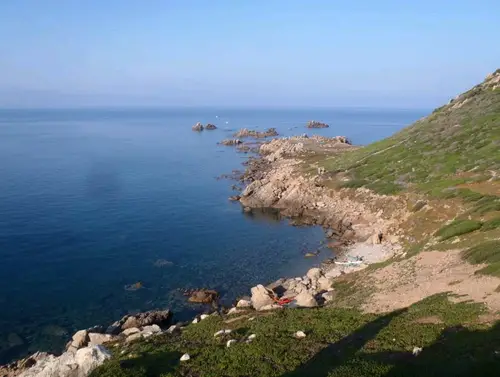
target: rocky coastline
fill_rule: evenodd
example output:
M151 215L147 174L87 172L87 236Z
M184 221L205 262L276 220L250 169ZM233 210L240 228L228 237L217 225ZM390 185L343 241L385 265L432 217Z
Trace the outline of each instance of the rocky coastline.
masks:
M168 310L157 310L124 317L120 320L108 326L97 326L76 332L68 343L65 352L58 356L40 352L0 368L0 377L86 376L112 356L110 350L117 344L125 344L154 336L182 331L186 326L195 324L211 315L227 317L237 314L278 310L295 307L310 308L326 305L335 301L336 292L332 287L335 278L365 268L370 264L383 261L401 252L398 242L398 223L406 215L394 198L378 196L367 190L335 190L327 187L328 176L320 169L316 169L313 174L305 174L302 168L307 157L321 150L336 154L354 148L345 137L302 137L276 138L259 146L259 157L248 158L244 172L238 175L239 180L247 184L240 194L230 197L232 201L240 202L245 211L269 208L279 210L282 215L290 218L292 224L314 224L324 227L326 237L334 239L328 246L342 252L336 260L331 259L318 267L311 268L304 276L283 278L271 283L258 284L250 289L250 295L239 299L232 308L217 308L195 317L191 323L172 323L172 313ZM206 302L195 293L192 302ZM397 208L385 214L381 208ZM217 292L205 291L210 293L210 298L217 298ZM186 360L190 357L183 355Z

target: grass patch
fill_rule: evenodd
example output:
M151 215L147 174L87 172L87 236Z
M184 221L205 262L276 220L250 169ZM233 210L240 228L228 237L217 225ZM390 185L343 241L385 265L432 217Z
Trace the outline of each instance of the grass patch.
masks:
M500 198L499 198L495 196L485 196L475 204L477 205L472 209L471 213L477 214L479 215L483 215L489 212L500 211Z
M385 195L394 195L402 191L403 187L393 182L376 181L365 186L368 188L380 194Z
M162 335L131 344L121 344L113 350L113 358L91 373L92 377L174 377L200 376L223 377L253 376L280 377L307 376L398 376L402 375L423 376L446 376L491 375L492 367L498 360L495 352L500 334L500 326L489 328L474 324L474 318L484 310L480 304L464 302L453 305L444 294L430 297L408 308L381 315L364 314L355 309L325 308L304 310L288 309L265 316L259 316L253 321L242 321L228 326L219 318L210 318L196 325L190 325L179 335L172 336ZM228 338L214 338L214 332L223 328L232 328L231 338L239 341L228 349L225 345ZM438 317L442 323L417 323L417 319L430 316ZM304 331L308 337L299 340L292 335L299 330ZM191 360L181 363L178 358L184 353L190 353ZM417 357L412 355L413 347L422 347L424 351ZM249 334L257 334L256 339L249 344L243 342ZM459 326L465 323L471 323L467 328Z
M462 252L463 258L473 264L487 264L489 265L476 272L480 274L485 274L497 276L500 276L500 240L490 240L492 241L487 241L472 247Z
M500 217L498 217L487 221L483 223L481 230L482 231L487 231L492 230L498 228L500 228Z
M440 108L427 117L420 120L390 137L354 151L341 154L325 162L324 166L327 170L342 172L359 182L366 181L371 183L364 185L377 193L392 194L404 191L416 191L440 198L458 197L467 202L476 202L482 199L484 195L459 185L482 182L487 186L492 172L500 170L500 151L498 141L500 137L500 90L493 91L488 83L482 83L463 94L451 103Z
M473 220L456 220L451 223L443 227L436 232L435 236L439 237L441 241L443 241L453 237L465 234L472 232L481 228L482 224L481 222Z

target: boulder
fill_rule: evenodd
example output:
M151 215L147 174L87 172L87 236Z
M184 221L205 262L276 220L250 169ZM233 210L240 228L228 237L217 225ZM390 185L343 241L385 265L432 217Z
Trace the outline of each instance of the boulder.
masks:
M238 201L242 198L238 195L233 195L235 196L230 196L229 199L231 201Z
M227 315L231 315L238 314L242 312L242 310L238 310L238 308L234 307L228 310Z
M139 328L142 327L155 324L161 327L165 327L169 325L171 320L172 313L168 310L158 310L145 312L132 316L128 316L124 322L121 326L122 331L123 330L135 327Z
M321 276L317 281L317 287L320 291L327 290L330 288L331 288L331 284L332 284L330 279L324 276Z
M136 327L132 327L132 328L125 329L122 333L124 336L128 336L133 334L138 333L141 331L140 329Z
M107 359L111 358L110 352L104 347L100 345L95 345L97 346L88 347L78 350L75 356L75 360L77 364L82 376L88 376L92 370L103 364Z
M205 130L214 130L218 128L213 124L209 124L211 123L207 124L205 127Z
M142 338L142 333L135 333L128 336L125 341L128 343Z
M204 127L203 126L200 122L197 122L192 128L193 131L197 131L198 132L203 131Z
M95 346L82 348L75 353L67 352L58 357L51 355L46 355L38 360L33 366L20 374L19 377L87 377L94 369L103 364L105 360L109 359L111 356L110 352L104 347L100 345Z
M208 304L213 302L217 300L218 298L218 294L216 291L212 290L208 290L202 289L204 290L199 290L193 291L188 299L189 302L194 303L201 303Z
M318 305L317 301L311 293L304 291L295 296L296 304L296 305L300 307L304 307L308 308L317 307Z
M91 346L100 345L111 341L116 340L116 336L115 336L108 334L93 333L89 333L88 335L90 340L89 345Z
M166 331L167 333L172 334L180 333L181 330L180 329L181 326L177 324L169 327Z
M252 306L252 305L251 301L243 299L242 299L238 301L236 305L237 308L248 308Z
M294 337L299 339L303 338L307 337L306 336L305 332L301 331L297 331L294 335Z
M322 270L319 268L312 268L307 272L306 276L311 280L311 283L313 283L317 281L321 276L323 276Z
M68 352L70 350L74 352L77 350L86 346L90 340L89 338L88 331L86 330L79 330L73 335L72 339L68 344L67 348Z
M162 331L160 327L158 325L154 324L153 325L145 326L142 329L143 333L144 332L161 333Z
M0 376L5 377L13 377L19 375L26 370L34 366L40 361L44 360L50 356L52 356L47 353L43 352L36 352L36 353L27 357L11 363L6 365L0 366Z
M271 296L272 293L265 288L264 286L259 284L251 289L251 303L255 310L261 310L261 308L267 305L271 305L275 303Z

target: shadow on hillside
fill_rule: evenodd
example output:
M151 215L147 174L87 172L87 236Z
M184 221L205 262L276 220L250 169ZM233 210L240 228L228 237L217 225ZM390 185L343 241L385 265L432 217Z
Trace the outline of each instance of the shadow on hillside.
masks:
M431 345L423 348L419 355L415 356L410 352L367 352L361 349L382 330L401 311L387 315L367 324L355 332L322 350L309 361L292 372L286 373L281 377L314 376L320 377L327 376L379 376L388 377L437 376L441 377L446 376L500 376L500 322L487 330L470 330L462 326L453 327L444 329L437 340Z
M174 371L182 354L174 351L175 352L168 352L148 353L142 354L138 357L127 360L124 360L119 363L121 369L128 372L127 377L129 376L139 377L144 375L147 376L163 376L163 375ZM109 375L111 376L122 376L126 374L117 371Z

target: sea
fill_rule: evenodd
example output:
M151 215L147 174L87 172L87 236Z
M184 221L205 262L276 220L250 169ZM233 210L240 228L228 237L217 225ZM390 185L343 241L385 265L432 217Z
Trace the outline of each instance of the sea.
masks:
M326 136L346 135L354 144L362 145L387 137L425 115L425 110L350 109L248 109L181 108L177 109L0 109L0 364L37 351L61 352L66 342L76 330L99 324L109 324L126 314L158 308L170 308L179 321L207 308L187 303L181 290L199 288L215 289L220 293L222 303L229 305L242 295L248 295L253 284L270 282L284 276L303 275L307 269L333 255L325 249L315 258L305 258L304 253L320 249L324 242L324 231L318 227L293 227L273 211L245 213L238 203L228 202L228 197L235 194L231 186L240 183L217 177L239 169L249 156L217 143L243 127L259 130L274 126L281 135L319 134ZM216 124L218 130L193 133L190 127L197 122ZM309 119L329 123L328 129L308 130L304 126Z

